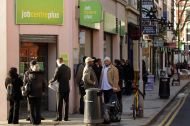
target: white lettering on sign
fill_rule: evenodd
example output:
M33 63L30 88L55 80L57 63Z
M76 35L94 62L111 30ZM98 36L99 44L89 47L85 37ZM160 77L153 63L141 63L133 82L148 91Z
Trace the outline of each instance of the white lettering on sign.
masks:
M91 10L91 6L85 6L84 10Z
M22 11L22 19L27 18L43 18L52 19L56 19L60 18L60 14L53 11L49 12L33 12L26 10L28 11Z

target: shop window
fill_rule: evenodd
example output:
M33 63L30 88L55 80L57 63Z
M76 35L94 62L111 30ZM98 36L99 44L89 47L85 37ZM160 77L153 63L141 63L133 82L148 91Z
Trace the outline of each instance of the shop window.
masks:
M93 47L92 32L91 30L85 29L86 30L81 30L79 34L79 38L80 52L79 54L80 58L84 56L92 56L93 49L92 51Z

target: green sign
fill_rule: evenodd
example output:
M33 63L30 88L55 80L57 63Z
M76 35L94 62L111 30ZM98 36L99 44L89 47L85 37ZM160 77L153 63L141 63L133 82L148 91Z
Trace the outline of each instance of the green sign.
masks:
M100 2L96 1L80 1L80 22L83 23L83 22L88 23L100 23L100 22L102 19L102 6Z
M117 29L116 31L117 26L116 28L117 25L116 21L116 17L113 15L108 13L104 13L104 31L110 33L117 34Z
M16 24L41 24L58 25L62 25L63 21L63 13L64 7L63 9L64 4L64 0L16 0Z
M124 36L126 31L125 30L125 22L124 21L120 21L119 32L120 32L120 36Z

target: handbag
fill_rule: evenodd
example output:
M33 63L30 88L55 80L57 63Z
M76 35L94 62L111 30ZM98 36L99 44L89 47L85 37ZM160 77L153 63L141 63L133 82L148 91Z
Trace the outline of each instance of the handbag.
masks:
M22 86L21 90L22 92L23 97L24 96L28 96L31 92L31 81L29 81L26 85Z
M7 100L9 100L13 99L13 84L11 83L7 85Z

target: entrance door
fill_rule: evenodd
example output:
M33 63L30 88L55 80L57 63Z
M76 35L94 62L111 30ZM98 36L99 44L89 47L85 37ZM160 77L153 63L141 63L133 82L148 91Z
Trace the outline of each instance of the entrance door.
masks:
M44 73L45 77L47 80L48 83L48 45L47 43L36 43L22 42L20 48L20 75L23 76L25 72L29 69L29 65L31 60L37 60L38 64L40 65L40 69L45 72ZM46 95L42 97L42 110L47 110L48 108L48 95ZM47 88L48 90L48 84L46 86L46 90L45 94L48 94ZM27 103L23 103L25 107L25 105Z

